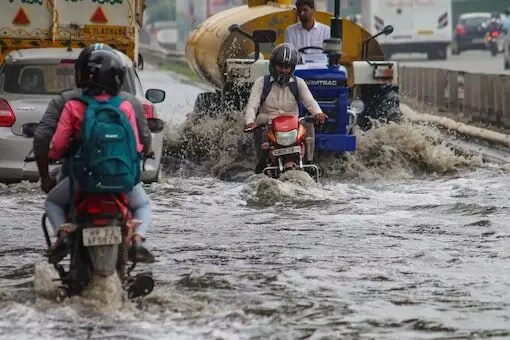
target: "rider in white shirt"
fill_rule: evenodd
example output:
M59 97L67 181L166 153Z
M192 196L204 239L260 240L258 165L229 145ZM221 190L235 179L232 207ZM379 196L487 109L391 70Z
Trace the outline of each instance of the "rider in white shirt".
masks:
M300 21L288 27L285 32L284 41L293 45L296 50L306 47L314 46L315 47L323 47L323 41L330 38L330 27L315 20L315 4L314 0L297 0L295 4L297 15ZM321 53L321 51L316 49L309 49L303 52L300 52L300 56L304 53Z

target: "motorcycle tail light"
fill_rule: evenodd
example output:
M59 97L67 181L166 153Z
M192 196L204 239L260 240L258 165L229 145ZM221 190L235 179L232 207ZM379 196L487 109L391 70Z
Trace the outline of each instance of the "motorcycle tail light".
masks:
M492 33L491 31L491 36L494 38L500 37L499 36L500 33L497 31L493 31Z

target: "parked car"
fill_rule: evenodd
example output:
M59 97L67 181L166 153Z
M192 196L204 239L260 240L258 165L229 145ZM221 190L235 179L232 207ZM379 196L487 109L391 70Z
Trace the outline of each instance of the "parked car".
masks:
M455 29L453 40L451 47L452 51L452 54L457 55L466 50L482 50L486 49L485 39L486 29L486 24L491 16L491 12L476 12L474 13L465 13L460 16Z
M25 163L24 158L31 153L33 140L22 136L21 126L26 123L38 123L42 117L50 101L61 92L75 87L74 64L82 49L74 49L68 52L66 48L36 48L12 51L6 57L4 64L0 66L0 151L0 182L19 182L23 180L37 181L39 176L35 162ZM165 97L165 91L157 89L149 89L145 92L132 61L124 54L118 51L127 69L127 75L122 89L138 97L142 103L147 118L158 118L154 104L163 101ZM161 158L163 137L161 133L152 133L152 147L155 154L154 159L148 159L140 178L145 182L157 181L161 175Z

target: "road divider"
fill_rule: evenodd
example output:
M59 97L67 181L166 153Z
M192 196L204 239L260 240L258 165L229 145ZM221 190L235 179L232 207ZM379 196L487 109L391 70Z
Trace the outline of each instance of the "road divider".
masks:
M436 112L448 112L452 118L458 118L463 121L485 124L500 128L510 128L510 75L472 73L434 68L399 66L399 77L400 91L402 95L426 106Z

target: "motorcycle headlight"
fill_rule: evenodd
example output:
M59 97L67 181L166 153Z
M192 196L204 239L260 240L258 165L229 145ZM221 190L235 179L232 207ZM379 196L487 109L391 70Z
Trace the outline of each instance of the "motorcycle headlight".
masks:
M289 146L295 143L297 136L298 131L296 129L291 131L285 132L276 132L276 139L278 144L284 146Z
M365 107L363 101L359 100L353 100L350 105L350 109L357 115L361 114L364 111Z

